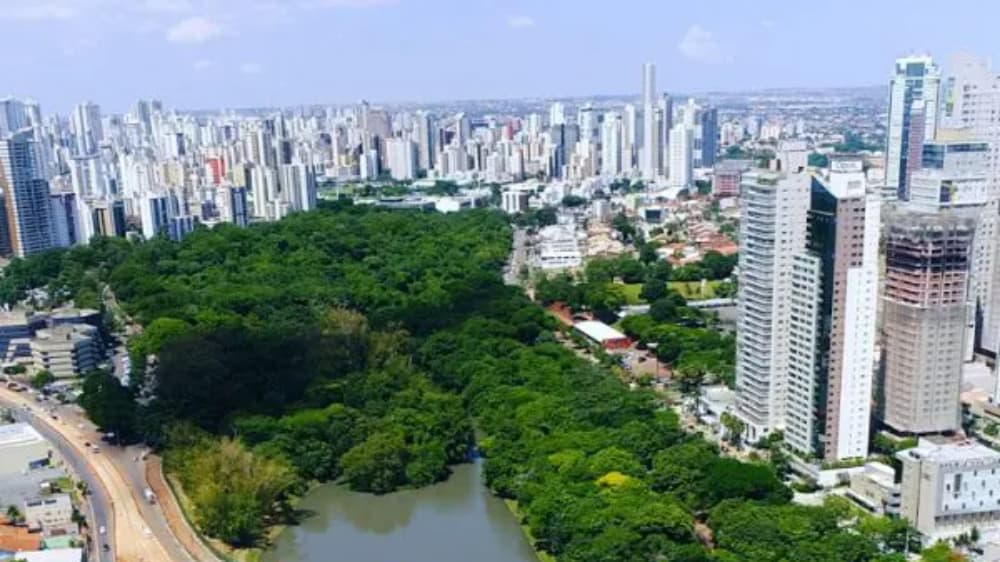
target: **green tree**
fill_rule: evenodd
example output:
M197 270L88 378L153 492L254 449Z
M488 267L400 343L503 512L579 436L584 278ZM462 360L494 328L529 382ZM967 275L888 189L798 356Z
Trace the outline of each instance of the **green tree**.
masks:
M734 415L728 412L724 412L720 418L720 422L726 431L726 440L734 446L738 447L741 445L743 434L746 429L745 423Z
M363 442L346 452L340 461L344 476L354 489L379 494L387 493L396 490L404 481L407 451L401 432L383 432L372 434Z
M55 376L49 370L40 370L31 378L31 386L36 389L42 389L56 380Z
M123 386L118 379L104 371L95 371L85 376L80 404L94 423L103 430L116 433L120 438L127 439L137 436L138 432L137 415L137 405L129 389Z

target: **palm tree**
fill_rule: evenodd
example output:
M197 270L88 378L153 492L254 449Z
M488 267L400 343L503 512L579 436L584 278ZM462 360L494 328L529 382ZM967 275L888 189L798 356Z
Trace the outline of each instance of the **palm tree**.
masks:
M15 525L19 524L22 518L22 514L16 505L9 505L5 513L8 522Z

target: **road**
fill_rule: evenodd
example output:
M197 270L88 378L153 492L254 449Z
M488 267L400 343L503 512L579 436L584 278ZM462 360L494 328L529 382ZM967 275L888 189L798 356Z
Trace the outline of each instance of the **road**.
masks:
M109 544L114 544L114 560L121 562L190 562L190 558L173 537L158 510L141 500L141 493L144 487L144 475L138 481L127 475L133 471L119 469L120 465L139 464L132 461L129 452L105 445L98 453L91 452L83 444L87 442L96 443L98 437L92 425L70 407L62 407L57 410L59 420L53 420L27 395L0 388L0 401L23 411L27 408L33 414L28 421L55 444L59 444L66 449L65 458L77 460L80 477L93 482L92 490L102 490L105 496L102 500L105 506L110 506L110 518L106 508L103 516L107 524Z
M519 276L522 267L528 265L528 250L527 246L529 237L526 229L520 228L515 228L513 232L513 245L509 261L504 272L504 280L507 285L515 285L519 284Z
M89 492L87 500L90 510L88 521L95 551L91 555L99 562L114 562L114 522L110 516L111 506L107 492L90 470L84 457L59 434L51 429L49 425L37 419L35 411L27 410L22 406L18 407L15 403L0 399L0 405L10 408L11 413L16 421L27 423L34 428L55 447L61 457L71 468L77 479L85 483ZM105 553L101 547L106 542L111 550ZM103 526L106 530L106 534L102 536L98 530Z

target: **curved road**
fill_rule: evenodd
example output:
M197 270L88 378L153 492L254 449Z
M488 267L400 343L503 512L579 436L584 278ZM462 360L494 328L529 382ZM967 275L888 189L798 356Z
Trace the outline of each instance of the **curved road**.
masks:
M17 407L12 403L0 399L0 405L10 407L11 413L16 421L27 423L39 432L58 452L61 458L71 467L77 478L85 483L89 492L87 501L91 512L88 517L93 543L95 560L99 562L114 562L114 522L109 516L111 507L106 490L89 469L84 458L59 434L49 428L48 424L39 422L36 411L27 409L23 406ZM111 551L103 552L102 543L107 543ZM100 535L99 530L103 526L107 530L105 535Z
M28 396L0 387L0 401L9 404L26 416L26 420L55 445L78 472L79 476L96 492L104 494L99 500L94 502L96 518L105 520L108 531L107 542L113 545L114 556L109 559L121 562L189 562L190 558L174 539L160 513L159 522L150 512L160 512L140 500L141 488L136 489L115 465L106 452L93 453L84 447L84 442L97 442L92 427L64 407L58 409L59 420L54 420ZM101 504L101 514L97 514L96 504Z

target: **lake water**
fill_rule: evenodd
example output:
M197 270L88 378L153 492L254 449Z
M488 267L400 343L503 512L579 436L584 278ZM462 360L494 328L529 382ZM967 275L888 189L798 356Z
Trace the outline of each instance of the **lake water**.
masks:
M300 502L298 508L315 513L297 526L290 526L279 536L275 547L262 557L263 562L538 562L517 521L500 499L492 496L481 480L481 466L477 463L457 466L448 481L433 486L381 496L357 493L340 486L324 485L316 489Z

